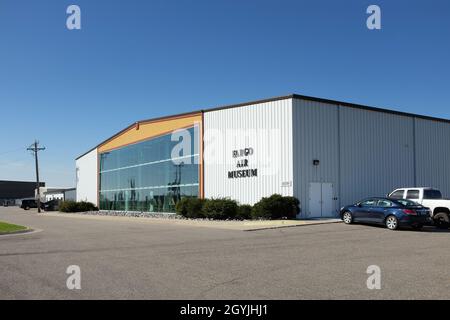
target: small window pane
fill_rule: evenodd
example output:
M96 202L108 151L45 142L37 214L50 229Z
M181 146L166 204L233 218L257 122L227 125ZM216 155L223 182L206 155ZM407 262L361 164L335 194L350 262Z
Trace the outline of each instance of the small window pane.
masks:
M371 199L364 201L362 204L362 206L375 206L375 205L377 201L373 199Z
M392 193L390 197L394 199L402 199L403 197L404 191L402 190L397 190L399 191L394 191L396 192Z
M408 189L406 198L409 199L418 199L419 197L419 190L409 190Z
M378 206L381 207L392 207L392 202L387 200L379 200L378 202Z
M440 191L438 190L424 190L424 199L442 199L442 195Z
M397 202L404 206L416 206L419 204L415 202L410 200L403 199L399 199L398 201L397 199Z

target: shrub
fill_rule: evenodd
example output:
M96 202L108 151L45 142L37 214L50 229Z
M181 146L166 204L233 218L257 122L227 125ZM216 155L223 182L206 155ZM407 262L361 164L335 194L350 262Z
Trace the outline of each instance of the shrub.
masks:
M76 206L77 206L75 201L64 201L60 203L59 207L59 211L64 212L75 212Z
M200 218L204 217L202 209L205 202L205 200L204 199L194 198L182 198L176 205L176 212L184 217L189 218Z
M176 213L184 217L188 216L187 215L187 203L189 200L189 198L182 198L181 200L176 203L175 209Z
M238 212L238 206L237 201L226 198L218 198L216 199L209 199L204 202L203 209L203 215L208 218L221 220L230 219L234 219Z
M269 197L263 197L259 202L255 204L252 210L252 217L256 219L262 218L263 219L295 218L296 214L300 211L299 205L299 201L294 197L284 197L278 194L275 194Z
M253 207L249 205L240 205L234 200L227 198L208 199L190 198L183 198L177 203L175 208L177 213L187 218L206 218L218 220L233 219L237 219L241 220L248 219L268 219L295 218L299 211L299 201L294 197L285 197L275 194L267 198L263 198L257 203Z
M59 211L64 212L79 212L94 211L98 211L98 208L93 204L89 202L62 201L59 206Z
M252 218L252 213L251 215L252 210L252 206L251 205L243 204L238 206L238 211L236 217L236 219L243 220Z
M98 208L93 204L89 202L85 202L84 201L80 202L77 202L77 208L78 212L96 211L98 211Z
M295 197L290 196L287 196L283 197L286 202L288 213L286 216L288 218L296 218L296 217L300 212L300 201Z

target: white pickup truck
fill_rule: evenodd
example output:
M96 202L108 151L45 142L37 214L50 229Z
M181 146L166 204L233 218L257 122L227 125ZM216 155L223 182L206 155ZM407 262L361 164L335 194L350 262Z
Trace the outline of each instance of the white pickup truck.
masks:
M430 188L412 188L400 188L393 191L387 196L394 199L406 199L411 200L429 208L435 225L440 228L450 228L450 200L443 198L441 191L436 189Z

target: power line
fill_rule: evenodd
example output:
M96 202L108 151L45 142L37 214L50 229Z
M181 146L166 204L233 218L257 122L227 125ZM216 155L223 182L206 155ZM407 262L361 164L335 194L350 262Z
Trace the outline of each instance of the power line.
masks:
M41 211L40 204L40 190L39 173L38 156L38 152L41 151L45 150L45 147L39 147L39 143L36 139L35 142L27 148L28 151L32 151L34 154L35 158L36 176L37 196L37 203L38 213L42 212Z

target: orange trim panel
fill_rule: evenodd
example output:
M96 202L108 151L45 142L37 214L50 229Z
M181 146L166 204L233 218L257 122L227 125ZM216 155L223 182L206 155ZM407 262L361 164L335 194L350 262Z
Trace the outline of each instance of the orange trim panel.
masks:
M175 117L148 122L137 123L123 132L107 141L98 147L98 153L101 153L115 149L128 145L142 141L165 134L169 133L175 130L192 126L196 123L202 123L202 117L200 113L198 114L179 117Z

